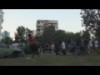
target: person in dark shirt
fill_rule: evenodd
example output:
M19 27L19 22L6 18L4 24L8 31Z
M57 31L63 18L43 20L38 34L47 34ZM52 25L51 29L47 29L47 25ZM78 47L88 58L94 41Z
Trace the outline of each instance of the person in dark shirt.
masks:
M59 55L60 48L60 44L61 43L57 42L55 44L55 51L56 55Z

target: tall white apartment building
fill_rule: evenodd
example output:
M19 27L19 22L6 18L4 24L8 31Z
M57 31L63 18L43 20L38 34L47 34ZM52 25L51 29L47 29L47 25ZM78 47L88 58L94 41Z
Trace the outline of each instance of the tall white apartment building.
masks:
M45 27L50 26L54 25L52 26L54 26L56 31L58 30L58 21L56 20L37 20L37 22L36 26L37 30L36 31L37 35L42 35Z

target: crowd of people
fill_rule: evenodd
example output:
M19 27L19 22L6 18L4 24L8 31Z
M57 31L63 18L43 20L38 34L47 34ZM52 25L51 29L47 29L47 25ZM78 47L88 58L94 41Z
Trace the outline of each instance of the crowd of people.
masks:
M46 54L61 55L66 55L70 54L74 55L78 55L93 54L100 54L100 43L97 39L93 40L89 40L80 38L76 40L71 40L73 39L65 41L61 41L61 40L57 42L48 43L44 43L38 42L34 37L33 38L31 34L28 34L27 43L29 44L31 51L33 59L35 54L36 55L39 57L40 57L40 54ZM24 47L22 46L21 45L20 43L20 46L21 47ZM24 52L23 54L25 54Z
M93 40L88 40L80 39L82 40L79 39L77 40L70 40L58 42L53 43L55 42L51 43L53 44L48 44L48 43L40 45L40 48L39 48L42 53L46 54L46 53L59 55L63 54L62 55L70 54L77 55L92 54L100 54L99 47L100 49L100 44L98 40L97 39Z

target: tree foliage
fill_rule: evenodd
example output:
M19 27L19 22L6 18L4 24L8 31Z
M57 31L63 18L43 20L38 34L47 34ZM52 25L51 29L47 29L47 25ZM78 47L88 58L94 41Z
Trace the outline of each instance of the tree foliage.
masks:
M97 38L99 38L100 40L100 34L99 36L100 30L99 31L100 27L100 9L82 9L81 12L81 16L83 20L82 21L84 27L85 25L86 30L90 32L91 34L95 34Z
M23 42L24 41L25 31L25 27L21 26L20 25L17 29L17 31L16 35L18 35L20 41Z
M54 41L55 35L55 30L54 26L48 26L44 28L43 35L43 41L45 42L52 43Z
M20 26L16 29L17 33L15 33L15 40L21 42L25 42L26 38L28 34L33 32L33 31L29 29L24 27L25 26Z
M5 37L5 38L1 40L1 42L8 45L12 44L13 40L11 37Z

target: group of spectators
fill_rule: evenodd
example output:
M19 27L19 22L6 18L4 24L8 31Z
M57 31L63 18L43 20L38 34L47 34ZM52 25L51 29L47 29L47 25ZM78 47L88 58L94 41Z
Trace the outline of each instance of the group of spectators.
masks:
M49 43L44 43L38 42L35 38L30 35L32 34L29 34L27 40L27 44L29 44L31 50L32 56L33 58L35 54L39 56L41 55L39 54L48 54L61 55L65 55L70 54L77 55L92 54L100 54L100 44L98 40L97 39L93 40L82 39L72 40L73 39L65 41L61 41ZM16 43L15 43L11 46L16 45L18 47L23 49L24 46L25 48L25 44L23 45L20 44L20 45ZM23 54L25 54L24 52Z
M62 55L71 54L76 55L91 54L100 54L100 53L99 49L100 45L99 41L97 39L93 40L89 40L83 39L80 40L80 39L76 40L70 40L58 42L54 42L51 44L46 44L48 43L40 45L40 51L45 54L46 53L59 55L64 54Z

